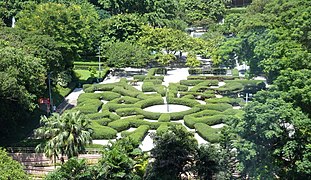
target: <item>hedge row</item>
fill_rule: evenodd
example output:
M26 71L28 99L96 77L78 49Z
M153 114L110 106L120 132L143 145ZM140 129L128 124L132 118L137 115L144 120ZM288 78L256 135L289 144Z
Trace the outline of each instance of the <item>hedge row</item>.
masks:
M151 128L147 125L142 125L140 126L134 131L128 135L128 138L133 139L131 140L135 140L133 141L139 143L145 138L146 134L147 136L148 130Z
M221 128L213 128L206 124L202 123L198 123L194 125L196 131L202 138L211 143L219 143L220 141L221 136L220 131L221 133Z
M111 102L109 102L103 106L103 109L109 109L107 110L115 112L117 109L125 108L129 108L140 107L134 104L119 104Z
M110 91L116 87L117 86L121 84L118 83L112 83L108 84L96 84L92 85L88 84L83 85L83 88L84 92L89 93L96 91Z
M193 107L197 105L201 105L200 104L198 101L190 99L180 98L168 98L167 101L167 103L172 104L177 104L186 106Z
M93 129L94 133L92 134L92 138L95 139L115 139L117 136L117 132L116 130L106 126L102 126L97 123L98 122L92 121L91 124L91 128Z
M184 117L184 122L186 126L193 129L195 124L199 123L203 123L209 125L215 125L221 123L223 123L227 116L226 115L218 114L220 115L209 116L201 117L197 118L193 116L189 115Z
M142 91L145 92L154 92L154 84L151 82L147 81L143 83L142 86Z
M227 81L225 85L218 88L215 90L217 91L221 94L228 94L237 93L242 91L244 87L243 84L237 82L231 81Z
M144 81L144 79L148 76L146 75L135 75L134 74L133 79L139 81Z
M205 109L209 110L224 111L228 109L232 109L232 105L225 103L219 103L217 104L213 104L199 105L198 107L202 110L207 110Z
M221 75L225 75L226 73L226 69L217 68L213 68L205 70L201 68L189 68L189 71L188 69L189 74L193 75L200 74L210 74Z
M216 80L220 81L229 80L233 80L237 77L229 76L188 76L187 79L190 80Z
M160 97L161 97L161 95L156 93L152 94L146 94L142 93L138 95L137 98L142 100L151 98Z
M161 134L167 132L169 130L169 126L167 124L163 124L161 125L156 129L156 133L159 134Z
M212 104L219 103L227 103L232 105L235 106L239 105L245 101L241 98L237 98L221 97L223 98L218 98L206 99L205 102L208 103L214 103Z
M142 100L134 104L136 108L137 107L141 107L139 108L143 109L150 106L156 105L160 105L164 103L164 101L162 97L153 97L155 98L151 98L143 100Z
M125 89L122 87L118 86L116 87L112 90L112 91L120 94L124 96L136 97L142 92L138 91L134 91Z
M170 114L165 113L161 114L161 115L158 120L158 122L170 122Z
M95 99L88 99L90 100L86 100L77 104L79 105L77 106L73 109L80 111L82 113L86 114L90 114L98 112L101 108L103 103L99 100Z
M111 103L124 104L134 104L139 101L140 101L140 99L131 97L129 96L125 96L118 98L111 101L110 101Z
M112 120L108 118L103 118L101 119L93 120L93 121L98 123L100 125L105 126L109 125L107 124L113 121Z
M204 100L210 98L214 98L215 96L215 95L214 91L208 91L204 92L180 92L180 95L183 99L185 95L186 96L189 98L187 99L195 99Z
M116 120L120 119L120 116L117 115L107 110L106 110L104 111L103 111L99 113L88 114L87 117L92 120L94 120L104 118L108 118L112 120Z

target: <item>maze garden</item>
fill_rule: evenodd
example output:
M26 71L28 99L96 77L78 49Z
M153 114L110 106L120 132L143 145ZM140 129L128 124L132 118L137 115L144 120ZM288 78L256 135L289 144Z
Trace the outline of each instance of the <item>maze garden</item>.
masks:
M128 136L140 143L143 140L150 130L163 131L167 130L169 126L183 125L188 130L197 132L204 140L213 143L217 143L220 139L220 132L223 126L226 126L226 119L230 116L236 116L240 117L244 114L240 108L244 106L246 102L244 98L247 93L252 94L266 87L262 80L247 80L240 77L228 76L210 76L202 75L188 76L186 80L182 80L178 83L169 83L168 88L162 84L167 70L160 68L151 68L146 75L134 75L132 80L122 79L119 82L107 84L87 84L83 86L84 93L79 96L77 105L73 110L78 110L86 115L91 121L91 125L94 131L93 135L93 139L115 139L120 132L122 137ZM155 112L147 111L146 108L156 105L164 105L167 103L170 105L181 105L189 107L188 110L177 112ZM140 90L136 87L137 83L142 85ZM216 128L211 126L222 124Z

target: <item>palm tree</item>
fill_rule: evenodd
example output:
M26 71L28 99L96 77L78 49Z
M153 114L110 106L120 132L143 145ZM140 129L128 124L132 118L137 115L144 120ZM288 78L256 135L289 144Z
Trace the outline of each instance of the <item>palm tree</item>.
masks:
M56 158L60 154L65 155L69 158L76 156L85 150L85 145L91 143L91 135L92 131L89 127L91 122L82 114L78 111L70 111L72 112L67 112L61 115L57 113L53 113L50 117L43 116L40 121L42 126L35 130L35 136L39 138L48 140L44 143L40 144L36 147L36 150L43 150L47 157L52 158L50 157L54 156L54 163Z

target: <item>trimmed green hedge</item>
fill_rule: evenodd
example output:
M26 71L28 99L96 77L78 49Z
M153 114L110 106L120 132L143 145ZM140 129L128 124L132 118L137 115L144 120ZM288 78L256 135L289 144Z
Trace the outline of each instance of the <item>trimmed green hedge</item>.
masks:
M169 126L167 124L163 124L161 125L156 129L156 133L159 134L161 134L167 132L169 130Z
M119 108L121 109L117 109L116 112L119 116L123 117L128 116L137 115L137 108Z
M212 104L200 105L199 107L203 110L207 109L210 110L224 111L228 109L231 109L232 107L232 105L225 103L219 103L217 104Z
M134 104L139 101L140 101L140 99L131 97L129 96L125 96L118 98L111 101L110 102L110 103L125 104Z
M146 81L142 84L142 91L145 92L154 92L154 84L152 82Z
M141 107L135 104L120 104L109 102L103 106L103 108L107 108L109 111L116 111L117 109L124 108L128 108Z
M221 129L222 128L213 128L208 125L202 123L198 123L194 125L194 126L197 132L202 138L211 143L219 143L221 138L221 133L220 135Z
M157 68L152 68L148 71L147 76L154 76L156 74Z
M148 76L146 75L135 75L134 74L133 79L139 81L144 81L144 79Z
M163 98L161 97L153 97L155 98L151 98L139 101L133 105L135 105L135 107L141 107L139 108L143 109L150 106L163 104L164 102Z
M170 104L177 104L186 106L193 107L197 105L201 105L200 104L198 101L190 99L180 98L168 98L167 102Z
M144 93L140 94L136 97L139 99L143 100L151 98L160 97L161 97L161 95L156 93L152 94L142 94Z
M164 113L159 117L158 122L170 122L170 114Z
M119 120L117 120L109 123L108 126L114 129L119 132L126 130L130 128L130 124L129 121L121 119Z
M101 99L108 101L110 101L114 99L122 97L121 96L121 95L115 92L108 91L104 91L106 92L98 93L99 94L101 95ZM93 93L96 94L97 94L97 93Z
M117 137L117 131L111 128L106 126L102 126L97 123L98 122L92 121L91 124L91 128L93 129L94 133L92 134L92 138L95 139L113 139Z
M169 113L171 118L171 121L178 120L180 120L184 118L184 116L200 111L200 108L194 107L190 109L185 111L177 112Z
M224 115L220 114L220 115L209 116L201 117L197 117L199 118L189 115L185 116L184 118L184 122L186 126L193 129L195 124L198 123L202 123L210 125L215 125L221 123L223 123L227 117L228 116Z
M98 123L100 125L105 126L109 125L107 124L113 121L112 120L108 118L100 118L102 119L92 120Z
M221 98L214 98L205 100L206 103L214 103L212 104L219 103L226 103L230 104L234 106L240 105L240 103L244 101L242 98L235 98L223 97Z
M142 125L140 126L134 131L127 136L135 142L141 143L140 142L145 138L146 134L147 136L148 130L151 128L147 125Z
M157 120L158 120L162 113L155 112L151 112L143 110L144 109L137 108L136 110L137 114L143 115L146 119Z
M141 92L139 91L134 91L125 89L122 87L117 87L119 86L115 87L112 91L120 94L124 96L127 96L134 97L134 98L138 96Z
M229 76L188 76L187 79L190 80L216 80L220 81L229 80L233 80L237 77Z
M101 108L103 103L99 100L95 99L89 99L91 100L87 100L79 103L74 109L80 111L82 113L86 114L90 114L98 112Z
M89 114L86 116L92 120L94 120L104 118L108 118L112 120L112 121L120 119L120 116L117 115L107 110L103 110L102 112L98 113Z

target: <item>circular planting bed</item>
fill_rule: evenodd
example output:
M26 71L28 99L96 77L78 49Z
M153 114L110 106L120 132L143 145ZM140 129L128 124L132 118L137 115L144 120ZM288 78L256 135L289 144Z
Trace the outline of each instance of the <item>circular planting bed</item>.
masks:
M185 111L191 109L190 107L182 105L172 104L165 104L163 105L156 105L145 108L144 110L150 112L168 113L174 112L178 112Z

